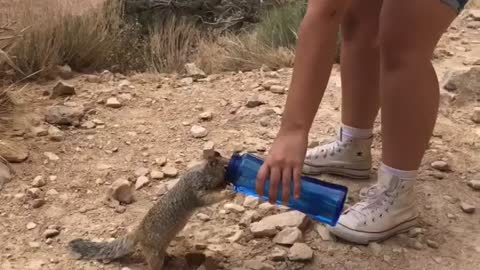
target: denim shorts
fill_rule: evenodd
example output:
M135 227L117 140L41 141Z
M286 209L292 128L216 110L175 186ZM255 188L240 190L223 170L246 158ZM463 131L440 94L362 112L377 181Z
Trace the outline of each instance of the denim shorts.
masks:
M450 6L455 9L458 13L462 11L469 0L440 0L444 3Z

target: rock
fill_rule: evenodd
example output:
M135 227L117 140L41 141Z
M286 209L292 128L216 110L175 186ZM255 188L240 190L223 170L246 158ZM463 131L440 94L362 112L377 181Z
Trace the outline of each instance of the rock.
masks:
M40 248L40 243L38 242L29 242L29 246L32 248ZM41 269L40 267L39 269Z
M270 92L277 94L284 94L285 92L285 87L280 85L275 85L271 86L269 90L270 90Z
M243 235L243 231L241 230L239 230L235 232L231 237L227 238L227 239L230 243L234 243L238 241L241 237Z
M162 157L156 158L155 159L155 163L160 166L164 166L167 162L167 158L163 156Z
M449 81L442 87L446 90L449 91L453 91L457 90L457 86L451 81Z
M199 213L195 216L197 216L197 218L203 221L209 221L210 219L211 218L207 215L203 213Z
M474 213L475 211L475 206L469 204L465 202L462 202L460 205L461 208L463 212L470 214Z
M253 270L272 270L276 269L272 266L257 259L251 259L253 260L249 260L245 261L244 266L245 268Z
M435 178L440 180L445 178L446 177L445 173L443 173L439 171L434 171L430 173L430 177L431 176Z
M315 228L315 230L323 241L332 241L334 240L333 235L331 235L329 231L324 225L317 223L314 228Z
M245 209L243 206L233 203L228 203L224 205L224 208L227 210L229 210L236 213L242 213L246 210Z
M83 106L72 106L56 105L48 108L45 119L48 123L55 125L69 125L78 126L80 123L84 115L84 110Z
M51 152L44 152L44 156L48 158L51 161L57 161L61 159L55 154Z
M43 236L46 238L52 238L60 234L60 231L56 229L49 229L51 228L44 230Z
M171 190L179 181L179 179L173 179L175 180L171 180L166 183L166 186L167 190Z
M46 127L42 125L38 126L29 128L31 132L34 136L39 137L48 135L48 131Z
M267 236L272 236L276 234L277 230L281 230L287 227L296 227L300 229L304 229L308 222L306 215L300 212L296 211L291 211L269 216L268 216L257 222L251 224L250 229L254 236L258 237Z
M281 231L273 238L273 242L278 244L285 245L291 245L295 243L300 241L302 238L302 233L298 228L292 227L286 227Z
M176 168L169 166L165 166L162 170L162 171L166 177L176 177L178 174L178 170Z
M35 208L39 208L45 204L47 202L43 199L39 199L41 198L32 200L31 204L32 208L37 209Z
M280 85L281 84L279 80L268 80L261 84L266 90L270 90L271 88L271 87Z
M53 189L51 189L47 191L46 194L46 195L50 196L54 196L59 194L57 190Z
M257 207L261 210L268 211L274 208L275 206L272 204L268 202L263 202L265 203L262 203Z
M286 259L287 252L280 248L276 247L270 252L269 257L269 259L276 262L281 261L285 261Z
M266 103L262 100L260 100L259 96L255 95L252 95L247 101L245 106L248 108L252 108L257 107L264 104Z
M408 235L410 238L414 238L418 236L419 235L424 233L424 230L421 228L416 227L414 228L413 228L408 231Z
M412 239L409 241L408 242L408 246L412 248L417 250L421 250L425 248L424 247L418 240Z
M480 107L475 107L473 110L472 117L471 115L471 120L475 123L480 123Z
M57 128L58 127L53 126L49 126L47 133L48 133L48 137L53 141L62 141L64 138L64 132Z
M288 256L289 260L294 261L304 261L311 260L313 256L313 250L307 245L303 243L296 243L289 249Z
M470 181L469 181L467 185L474 190L479 191L480 191L480 180L472 180Z
M458 95L456 96L455 101L458 104L475 103L475 98L471 98L477 96L477 92L480 87L480 66L473 66L466 71L462 70L451 72L447 72L443 80L456 86Z
M431 167L437 170L444 172L450 171L451 170L450 166L447 162L443 161L439 160L441 161L435 161L431 163Z
M125 79L123 80L121 80L118 85L119 88L121 89L128 90L130 88L131 84L131 82Z
M199 68L197 67L195 63L189 63L185 64L185 70L188 76L194 77L196 79L205 78L206 76L205 72Z
M428 247L429 246L430 248L437 249L439 248L439 246L438 242L431 240L427 239L426 242Z
M164 174L163 172L156 170L152 170L150 173L151 178L155 180L159 180L163 179L165 175Z
M179 80L179 86L187 86L193 84L194 80L192 77L185 77L187 78L183 78Z
M112 97L108 98L105 104L106 107L113 108L118 108L122 107L122 105L120 101L115 97Z
M28 222L30 223L27 223L26 227L28 230L32 230L36 228L37 226L38 225L33 222Z
M74 86L62 81L59 81L55 86L50 93L50 98L54 98L64 96L69 96L74 95L76 94Z
M213 116L212 112L208 111L204 112L200 114L199 113L199 117L200 119L205 121L210 120L214 117Z
M256 197L250 196L246 196L244 200L243 205L244 206L248 208L255 208L259 205L259 201Z
M122 203L126 203L128 204L133 202L133 193L131 185L129 181L125 179L120 178L113 182L111 187L110 188L110 197Z
M43 176L36 176L33 180L31 185L34 187L38 187L36 188L42 187L46 185L46 182Z
M27 195L32 198L35 199L35 198L39 198L41 195L41 190L38 188L31 188L27 190Z
M370 242L368 246L372 251L372 252L375 256L379 256L382 250L382 246L379 244L375 242L371 242L371 244Z
M447 213L447 218L452 219L456 219L457 218L456 215L449 213Z
M480 9L471 9L467 12L469 12L469 17L473 19L475 21L480 21Z
M151 171L148 168L142 167L135 170L134 175L137 177L144 176L149 175L147 174Z
M244 213L239 222L240 225L248 226L249 225L253 222L260 220L261 217L257 211L253 210L249 210Z
M81 124L82 129L83 128L88 129L92 129L96 127L96 124L92 121L87 121Z
M139 176L141 177L138 177L135 183L135 189L137 190L143 187L149 183L150 181L148 177L144 176Z
M208 135L208 131L203 127L197 125L193 125L190 130L191 135L195 138L202 138L207 136Z
M74 74L70 66L66 64L62 66L58 65L57 68L58 75L63 79L66 80L70 79L74 77Z

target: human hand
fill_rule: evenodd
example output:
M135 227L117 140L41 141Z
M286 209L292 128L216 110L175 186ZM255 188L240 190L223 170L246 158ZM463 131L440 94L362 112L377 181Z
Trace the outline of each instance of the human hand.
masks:
M256 191L261 197L263 196L266 179L269 178L269 202L273 204L277 199L278 185L282 183L282 203L287 204L290 198L290 184L293 176L294 186L294 198L298 199L300 195L300 181L303 164L307 147L308 138L308 134L303 131L288 131L284 132L280 131L276 138L270 151L259 171L257 175L256 184Z

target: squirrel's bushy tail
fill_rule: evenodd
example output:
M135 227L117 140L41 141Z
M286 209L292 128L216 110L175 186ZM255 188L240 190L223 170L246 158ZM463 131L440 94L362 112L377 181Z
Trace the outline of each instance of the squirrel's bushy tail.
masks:
M93 242L88 240L80 239L76 239L69 242L69 246L71 250L81 256L80 260L81 259L98 259L96 260L105 259L116 259L124 256L132 252L136 243L131 235L127 235L110 242Z

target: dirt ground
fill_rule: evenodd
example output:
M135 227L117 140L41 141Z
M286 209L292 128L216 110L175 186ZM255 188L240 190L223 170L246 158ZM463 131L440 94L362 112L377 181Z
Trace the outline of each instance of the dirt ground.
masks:
M56 143L47 136L32 136L19 130L12 130L10 140L17 140L29 148L28 161L12 165L17 176L0 191L0 270L27 269L107 269L147 269L141 257L107 263L78 261L66 250L66 244L74 238L107 239L118 236L135 226L158 197L165 184L175 178L154 180L134 193L136 201L123 212L104 203L104 199L112 182L119 178L127 178L135 182L135 170L144 167L154 171L163 169L155 161L164 158L182 174L190 162L197 160L206 141L211 141L228 155L237 150L261 153L271 145L279 124L286 95L262 91L260 85L268 80L277 80L286 87L291 76L291 68L277 71L260 71L212 75L203 80L192 82L174 75L138 74L126 77L119 75L78 75L67 82L75 86L77 94L64 100L45 97L42 92L53 87L56 82L31 83L17 87L29 107L29 124L44 126L43 119L48 106L70 102L90 108L84 120L96 123L96 127L63 128L65 139ZM224 203L200 210L211 218L205 222L195 215L185 229L172 244L170 251L175 257L171 262L170 269L181 269L175 262L202 252L214 266L204 265L206 269L232 269L245 266L245 261L252 259L261 260L278 269L478 269L480 262L480 195L466 184L472 180L480 180L480 125L472 122L473 107L478 105L478 87L474 93L460 89L450 92L443 90L440 112L431 145L425 156L416 188L417 201L422 233L413 238L404 233L380 243L380 251L368 246L359 246L339 241L324 241L319 237L312 224L304 233L304 242L314 250L314 258L308 262L273 262L267 259L273 247L288 249L274 244L270 238L253 238L248 228L237 225L243 214L225 210ZM452 71L464 72L480 62L480 24L468 18L464 12L443 38L436 52L435 66L441 82ZM326 94L311 131L311 142L321 142L335 135L340 115L340 84L339 67L334 67ZM358 191L375 181L373 172L370 181L357 181L324 175L321 179L347 185L350 189L349 205L358 200ZM39 188L45 204L34 209L28 190L36 176L43 176L47 184ZM97 102L116 95L123 105L119 108L110 108ZM192 125L201 125L209 131L205 138L194 138L190 132ZM429 165L438 160L446 161L452 167L450 172L438 172ZM256 95L266 104L253 108L245 107L246 101ZM379 124L377 119L375 131L375 155L377 163L380 151ZM48 240L42 234L52 225L61 232ZM470 214L461 211L461 201L475 206L477 211ZM244 233L237 242L231 243L226 239L240 230ZM208 111L213 115L212 120L200 120L199 114ZM47 157L44 152L52 152L60 158L56 161ZM273 209L268 212L259 210L262 216L285 210ZM239 194L235 202L242 204L243 197Z

